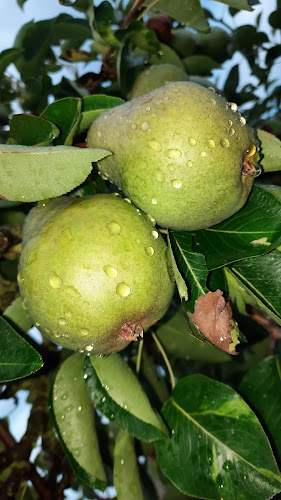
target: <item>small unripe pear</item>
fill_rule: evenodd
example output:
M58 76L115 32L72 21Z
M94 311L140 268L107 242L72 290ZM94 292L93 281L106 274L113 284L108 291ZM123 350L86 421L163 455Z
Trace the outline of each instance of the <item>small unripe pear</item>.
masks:
M23 252L21 256L18 280L24 305L37 327L53 341L69 349L91 352L97 354L110 354L123 349L163 316L167 309L173 295L174 287L168 272L166 257L167 248L163 239L147 216L119 196L102 194L78 200L67 198L52 201L45 207L41 204L30 212L26 222Z
M145 94L168 83L176 81L187 81L188 77L186 73L179 67L171 64L159 64L157 65L153 65L139 74L135 81L129 94L129 99L135 98Z
M197 37L196 33L192 31L185 28L179 28L174 31L171 40L171 45L174 50L183 58L193 55L195 51Z
M196 45L198 49L218 62L222 62L226 59L227 55L226 49L230 38L229 34L223 29L219 27L212 27L209 33L204 33L198 32L196 38Z
M209 227L233 215L245 204L252 187L256 170L254 166L258 160L257 147L253 131L246 126L246 121L237 111L237 106L233 103L228 103L214 92L196 84L188 82L178 82L169 84L102 114L93 124L88 133L87 141L89 147L100 147L113 151L112 155L99 162L99 167L103 174L119 187L137 205L155 218L159 225L180 230L191 230Z

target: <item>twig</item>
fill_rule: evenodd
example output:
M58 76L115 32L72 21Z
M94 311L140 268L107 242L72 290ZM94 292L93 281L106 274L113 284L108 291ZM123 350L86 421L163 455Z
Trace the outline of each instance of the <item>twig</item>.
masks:
M138 375L140 371L141 361L143 346L143 339L141 339L139 343L138 350L137 360L136 365L136 372Z
M170 376L171 385L172 389L175 387L175 380L173 372L169 361L164 349L163 348L159 340L154 332L151 332L153 338L158 348L161 353L165 363Z
M154 7L154 5L160 0L153 0L151 4L145 8L145 10L138 16L137 21L140 21L145 14L152 8Z

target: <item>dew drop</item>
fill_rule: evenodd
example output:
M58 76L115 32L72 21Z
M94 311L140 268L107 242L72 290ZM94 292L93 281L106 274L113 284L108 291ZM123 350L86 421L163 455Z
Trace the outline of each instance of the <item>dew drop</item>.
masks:
M137 127L138 126L134 123L133 122L132 126L131 126L134 131Z
M262 171L261 167L255 167L256 169L254 176L255 177L257 177L261 175Z
M143 123L142 121L141 127L140 127L142 131L146 131L149 130L150 126L149 122L148 121L144 121Z
M147 214L147 217L154 226L156 223L156 219L149 214Z
M222 139L221 139L220 143L223 148L226 149L229 147L230 143L228 139L224 138Z
M81 295L76 288L72 286L68 286L66 289L66 291L70 296L75 298L77 299L81 297Z
M169 171L173 172L175 168L174 169L174 165L170 164L168 166Z
M148 142L148 146L154 151L156 152L160 152L162 149L161 144L157 141L153 140L153 141Z
M230 128L229 131L229 135L232 136L235 134L235 129L234 128Z
M109 278L116 278L118 274L118 270L113 267L109 265L105 265L103 268L104 271Z
M203 150L200 154L200 155L202 158L206 157L207 153L204 151Z
M215 148L215 141L211 139L209 140L208 141L208 145L211 149Z
M86 374L84 374L83 378L86 380L88 377L88 375Z
M234 112L237 112L238 108L237 104L233 102L230 102L229 105L230 109Z
M121 460L121 465L125 464L124 463L124 460L122 458Z
M59 324L63 326L65 326L67 323L67 319L63 318L59 318Z
M49 282L52 288L57 289L61 288L63 284L63 282L61 278L54 273L49 276Z
M155 230L151 231L151 234L154 239L157 239L159 237L159 233Z
M154 254L154 250L153 247L149 247L151 246L147 247L146 246L145 251L146 255L151 256Z
M127 297L131 292L131 290L129 286L126 283L122 282L120 284L119 282L116 288L116 292L119 296L123 297Z
M246 119L242 116L240 117L239 118L239 119L241 126L245 126L246 124Z
M152 198L151 202L152 202L153 205L156 205L157 203L157 199L156 198Z
M63 414L61 417L61 419L62 421L65 417Z
M80 406L77 408L79 412L82 410L82 407Z
M165 179L163 172L160 170L156 170L155 177L158 182L163 183Z
M80 334L83 336L85 336L89 335L90 332L89 331L87 328L83 328L80 330ZM85 348L88 350L90 349Z
M193 162L190 160L188 160L186 164L187 167L192 167L193 166Z
M247 150L246 157L249 158L255 155L256 151L256 147L253 143L250 148Z
M120 225L115 221L110 221L112 222L108 223L106 227L107 227L111 235L117 235L121 233L121 229L122 229Z
M89 345L85 347L86 351L90 352L91 351L93 350L93 346L91 345Z
M100 130L97 134L99 138L102 137L102 134Z
M228 120L228 124L231 128L233 124L232 120Z
M189 144L192 146L196 146L197 143L195 139L193 138L189 138Z
M216 105L216 100L214 99L210 99L211 104L214 106Z
M174 188L178 189L182 187L182 181L178 180L179 179L175 179L171 181Z
M65 313L64 314L67 318L71 318L72 316L72 315L71 311L67 310L63 312Z
M35 322L35 326L38 327L40 326L40 323L39 322Z
M23 302L22 300L21 304L23 309L26 310L27 310L27 306L24 300Z
M170 149L165 152L166 156L168 156L168 158L175 160L180 158L182 156L182 152L180 150L176 149Z

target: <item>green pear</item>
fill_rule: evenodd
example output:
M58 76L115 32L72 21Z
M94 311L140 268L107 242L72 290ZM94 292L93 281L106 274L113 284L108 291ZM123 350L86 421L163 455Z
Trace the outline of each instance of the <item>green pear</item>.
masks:
M150 93L101 114L91 127L88 133L87 142L89 147L100 147L113 151L112 155L99 162L99 168L102 174L124 191L129 198L144 211L154 217L160 226L181 230L193 230L209 227L231 216L245 204L252 187L256 170L254 166L259 160L255 138L252 130L246 126L246 121L237 111L237 106L233 103L229 103L211 90L190 82L176 82L157 89Z
M97 354L110 354L123 349L163 316L169 305L175 288L168 272L166 253L167 245L147 216L127 201L114 195L101 194L81 199L71 199L66 197L46 204L42 203L31 211L27 218L24 230L24 246L20 261L18 279L24 307L40 330L55 342L69 349L91 352Z
M197 37L196 33L192 31L185 28L179 28L174 31L171 40L171 45L174 50L183 58L193 55L195 51Z
M179 81L187 81L188 77L186 73L179 67L171 64L160 64L156 65L153 65L139 74L134 83L128 97L131 99L138 97L149 92L166 84L170 82Z
M196 38L196 44L197 48L205 54L217 61L222 62L226 59L227 55L226 49L230 38L229 34L223 29L219 27L212 27L209 33L198 32Z

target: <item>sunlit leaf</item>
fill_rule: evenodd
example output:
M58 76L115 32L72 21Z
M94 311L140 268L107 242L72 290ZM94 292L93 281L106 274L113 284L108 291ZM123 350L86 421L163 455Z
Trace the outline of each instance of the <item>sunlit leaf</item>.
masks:
M82 99L82 107L81 111L83 115L79 124L78 134L84 131L89 129L91 125L100 114L109 109L115 107L124 103L124 99L104 95L95 95L87 96Z
M169 0L159 0L157 3L157 10L168 15L177 21L190 27L197 30L208 30L208 24L199 0L177 0L176 2L172 2ZM150 5L152 1L146 0L144 5Z

